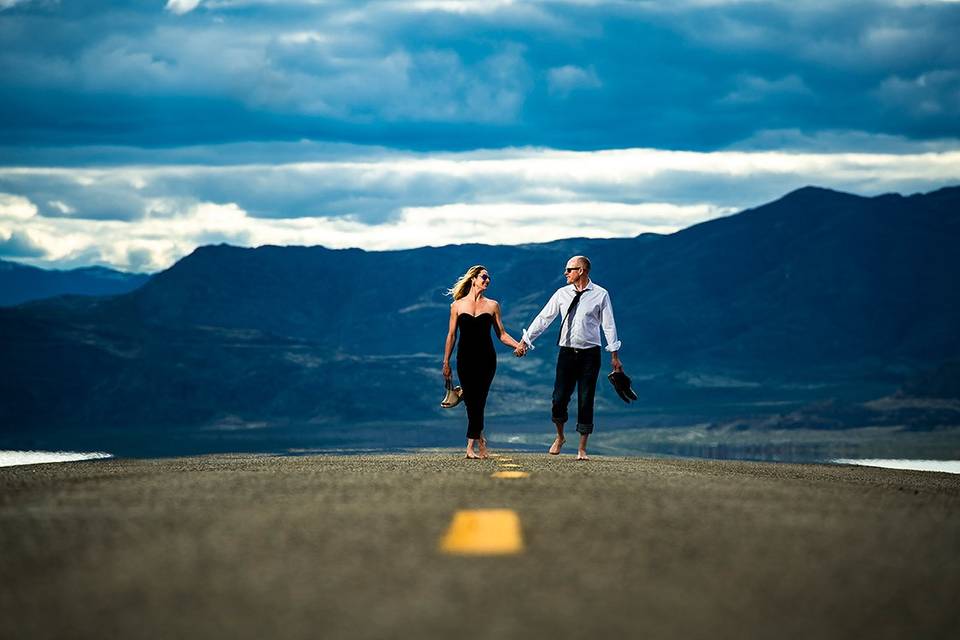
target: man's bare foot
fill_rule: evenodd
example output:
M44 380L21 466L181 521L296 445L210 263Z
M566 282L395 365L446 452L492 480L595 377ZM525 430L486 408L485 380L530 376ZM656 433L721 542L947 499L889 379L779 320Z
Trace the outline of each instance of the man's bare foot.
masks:
M468 459L481 459L481 456L476 454L473 450L468 450L466 453L465 458Z
M589 458L585 450L580 450L579 449L578 454L576 459L579 460L589 460Z
M558 455L562 447L565 442L565 438L562 438L558 436L553 443L549 449L548 453L551 455Z
M479 457L486 460L489 456L487 446L487 441L485 437L481 436L479 440Z

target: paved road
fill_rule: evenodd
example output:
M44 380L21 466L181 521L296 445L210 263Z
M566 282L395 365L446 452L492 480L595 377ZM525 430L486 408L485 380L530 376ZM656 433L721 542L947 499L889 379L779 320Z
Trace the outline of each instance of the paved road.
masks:
M0 636L7 638L452 638L619 637L681 638L960 637L960 476L851 467L598 457L587 463L542 455L508 454L528 478L491 478L504 462L461 460L451 451L407 455L278 457L222 456L151 460L111 460L0 469ZM523 535L520 554L472 557L445 554L439 546L458 510L499 509L515 512Z

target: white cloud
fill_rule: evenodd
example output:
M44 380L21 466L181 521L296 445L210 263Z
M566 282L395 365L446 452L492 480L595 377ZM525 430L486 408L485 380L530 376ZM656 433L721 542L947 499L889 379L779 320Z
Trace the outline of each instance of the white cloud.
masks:
M512 244L542 242L571 237L629 237L648 232L671 233L683 227L733 212L704 204L681 206L663 203L629 204L610 202L571 202L567 203L537 204L494 203L488 204L452 204L433 207L413 207L404 209L400 218L389 223L370 227L352 224L337 226L335 235L331 236L332 229L325 229L320 235L334 240L339 247L357 246L357 241L362 239L366 247L373 249L410 248L424 245L426 238L431 246L472 242L495 244Z
M225 242L239 245L292 244L385 249L470 242L513 244L577 236L605 237L632 236L645 232L669 233L695 223L766 202L809 183L870 196L892 191L910 193L960 183L960 143L937 151L864 153L752 151L701 152L629 149L582 152L530 148L430 154L358 151L348 158L268 164L206 165L142 165L111 168L0 168L0 227L11 248L36 264L67 266L98 263L129 269L161 269L202 244Z
M593 67L587 69L573 65L567 65L559 67L551 68L548 72L548 86L550 93L565 96L574 90L599 88L601 84Z
M920 117L942 114L953 116L960 115L960 71L952 70L937 70L921 74L915 78L907 79L896 76L889 78L882 84L877 93L883 102L892 107L906 111Z
M166 7L167 10L178 15L183 15L192 11L199 5L201 0L168 0Z
M794 74L790 74L781 78L771 80L759 76L743 75L738 78L737 89L725 96L720 102L732 104L740 104L757 103L768 99L773 96L812 96L813 92L807 87L802 78Z
M932 136L951 135L949 112L926 109L940 103L925 101L915 114L928 113L929 127L898 126L900 109L879 112L876 89L887 75L910 79L937 68L955 69L958 51L950 25L954 11L896 7L904 2L834 3L818 0L789 3L741 3L727 0L679 0L675 2L472 0L380 0L355 2L311 0L177 0L120 8L100 2L79 13L47 10L51 0L16 7L43 6L49 23L45 38L30 37L33 17L3 14L10 22L0 60L0 72L15 111L30 114L30 137L41 145L71 132L79 140L110 142L118 139L110 114L114 95L124 102L124 139L148 145L169 133L178 140L240 140L275 135L326 135L330 138L421 148L464 148L483 136L483 145L545 144L578 148L653 143L676 147L723 145L760 127L851 127L850 113L868 113L861 121L868 130ZM717 100L762 107L765 97L808 95L810 109L729 109ZM590 109L560 111L539 89L558 99L578 91L591 91ZM464 128L440 137L422 125L463 123ZM705 134L701 124L715 119L724 123ZM162 7L187 19L157 16ZM44 97L55 94L66 98L52 103Z
M79 86L84 90L131 93L143 96L164 96L173 91L179 96L205 96L216 95L239 101L253 109L336 118L348 122L411 121L501 123L515 120L531 85L523 48L508 42L498 43L483 55L468 60L454 47L428 47L420 43L388 42L356 28L342 32L331 21L323 24L325 30L278 30L274 27L255 30L232 24L199 30L195 25L163 25L144 35L109 35L86 49L73 61L47 57L28 57L16 64L34 66L31 76Z
M196 203L166 219L143 219L129 222L63 219L38 220L30 228L31 241L45 250L44 263L73 264L80 259L131 270L165 268L200 245L226 242L237 245L321 245L333 248L362 247L373 251L472 242L511 244L546 241L574 236L597 237L633 236L645 232L669 233L694 223L731 212L706 205L677 206L665 203L630 204L598 202L534 205L496 204L460 204L405 208L397 218L385 224L367 224L347 218L319 217L268 219L251 217L236 204Z
M438 11L458 14L479 13L492 13L506 7L510 7L520 3L515 0L404 0L395 4L396 8L415 11Z
M761 130L730 148L744 150L785 150L828 153L848 149L857 149L860 153L913 154L954 151L957 147L957 141L948 139L913 140L900 136L881 134L872 134L861 131L848 130L805 131L797 128Z
M0 221L5 220L26 220L36 215L38 209L26 198L4 193L0 193Z
M53 210L65 215L68 215L76 211L74 208L59 200L54 200L48 202L49 207Z
M31 1L29 0L0 0L0 11L11 8L20 4Z

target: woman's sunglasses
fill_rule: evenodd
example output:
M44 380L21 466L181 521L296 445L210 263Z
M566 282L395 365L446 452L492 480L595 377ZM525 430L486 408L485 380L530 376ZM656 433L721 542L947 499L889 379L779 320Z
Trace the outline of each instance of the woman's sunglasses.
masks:
M480 276L481 280L485 282L489 282L491 280L490 276L486 275L487 274L483 274L481 275Z

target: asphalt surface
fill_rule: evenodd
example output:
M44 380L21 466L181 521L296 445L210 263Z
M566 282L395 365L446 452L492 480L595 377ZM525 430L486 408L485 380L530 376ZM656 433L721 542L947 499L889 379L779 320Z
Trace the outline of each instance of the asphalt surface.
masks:
M494 479L498 461L465 461L452 451L401 455L280 457L223 455L175 459L98 461L0 468L0 636L7 638L497 638L562 637L725 638L960 638L960 476L856 467L600 457L580 464L571 457L505 453L529 478ZM516 555L467 557L443 554L439 544L458 509L513 509L522 529L523 551Z

